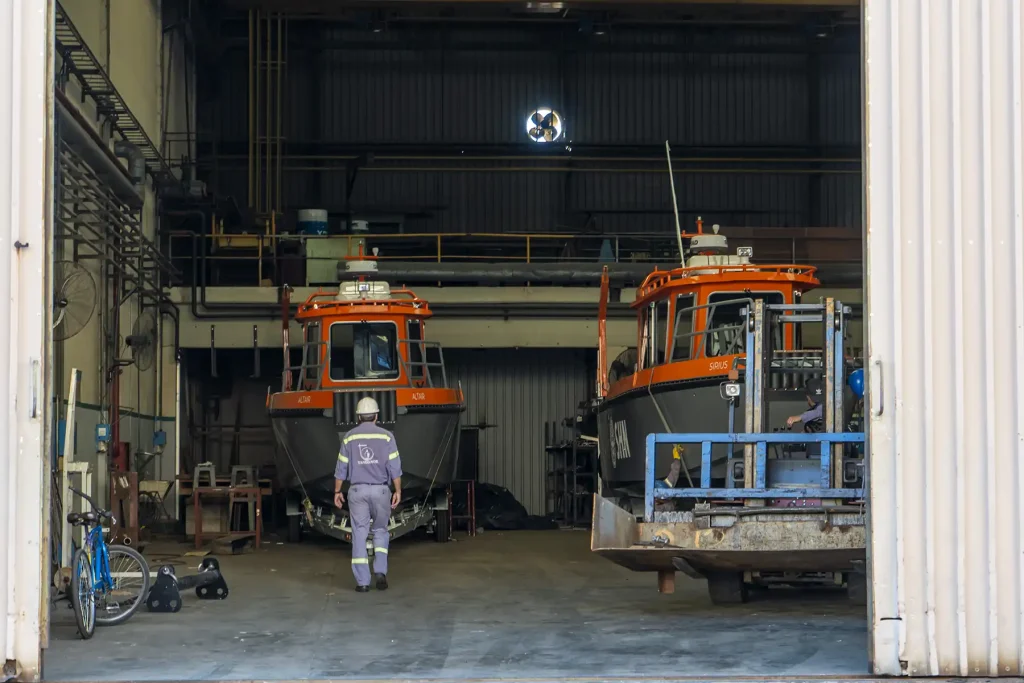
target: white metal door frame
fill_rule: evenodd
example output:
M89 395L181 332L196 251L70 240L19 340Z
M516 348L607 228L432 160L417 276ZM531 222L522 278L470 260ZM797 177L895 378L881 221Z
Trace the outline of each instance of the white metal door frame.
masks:
M51 329L51 263L53 151L53 1L8 0L0 12L0 130L0 244L6 256L0 259L0 322L6 328L0 338L0 391L5 405L0 406L0 433L6 442L0 450L0 480L5 487L0 515L0 644L4 649L4 674L35 681L41 675L41 652L49 614L43 588L48 582L50 468L49 463L51 388L47 370L52 353Z
M864 0L863 23L865 68L866 318L868 322L869 548L871 659L874 674L913 676L1021 676L1024 672L1024 350L1024 62L1024 11L1019 0Z

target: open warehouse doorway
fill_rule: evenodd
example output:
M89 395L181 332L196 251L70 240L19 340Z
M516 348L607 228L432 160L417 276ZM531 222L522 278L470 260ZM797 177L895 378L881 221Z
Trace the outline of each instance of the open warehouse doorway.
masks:
M1 225L15 252L0 280L10 286L11 371L0 378L9 390L10 447L2 454L11 500L4 522L6 675L28 679L58 680L683 677L989 676L1021 674L1019 413L1020 299L1021 11L1014 2L736 3L404 3L352 5L264 0L51 3L51 18L36 18L17 0L8 36L20 75L1 102L18 152L2 156L4 191L22 199ZM116 305L57 349L52 322L76 300L57 295L51 249L87 246L95 228L114 266L95 277L96 291L151 301L122 316ZM141 196L141 211L108 201L109 188L64 158L40 111L55 87L83 116L87 138ZM385 533L359 549L351 460L385 465L375 495L392 499ZM558 528L506 529L455 511L462 477L504 489L526 523ZM813 579L803 546L833 540L830 587L751 590L782 565L784 584ZM555 495L591 498L596 526L590 534L548 502L552 469L578 475ZM96 509L53 516L71 463L93 478ZM53 522L75 535L71 564L51 572ZM95 192L82 201L45 195L67 169ZM63 395L58 371L80 370L101 402ZM124 557L126 543L145 559L136 569L105 567L102 538ZM598 462L597 496L577 489L587 448ZM846 600L853 565L865 568L866 607ZM361 592L360 560L386 574L390 585ZM779 547L727 545L789 525ZM157 494L167 527L142 518L142 496ZM249 464L280 448L289 466L271 474ZM820 412L823 431L778 434L784 422L814 423ZM240 437L257 415L271 430ZM459 470L459 457L476 449L476 467ZM78 408L96 420L74 433ZM861 425L850 427L845 408L857 406Z

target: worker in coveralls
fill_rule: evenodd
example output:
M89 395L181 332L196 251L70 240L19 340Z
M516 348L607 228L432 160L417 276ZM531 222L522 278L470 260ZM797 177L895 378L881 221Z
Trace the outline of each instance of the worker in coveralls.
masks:
M823 417L823 407L824 391L822 383L819 379L810 379L805 386L805 395L810 409L801 414L787 418L787 426L790 427L799 422L805 424L805 428L811 423L821 421Z
M379 409L377 402L372 397L364 397L358 403L356 409L358 425L343 436L335 473L335 506L340 508L346 499L341 491L344 480L349 480L349 508L352 527L352 568L356 581L356 592L369 592L371 578L367 555L367 541L371 527L373 531L374 555L373 569L377 590L387 590L387 571L389 539L388 524L391 512L401 501L401 463L396 439L393 433L377 425ZM393 493L388 483L395 485Z

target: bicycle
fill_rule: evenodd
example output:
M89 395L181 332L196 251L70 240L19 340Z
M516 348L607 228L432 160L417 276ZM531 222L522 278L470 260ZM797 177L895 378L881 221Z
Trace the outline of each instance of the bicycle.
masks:
M101 522L108 520L112 523L116 520L110 511L101 510L92 498L71 487L72 492L81 497L91 505L92 510L84 513L68 513L67 520L73 526L83 526L87 529L84 546L74 551L71 567L71 579L68 590L79 633L83 639L91 639L97 625L116 625L129 619L142 603L150 587L150 576L148 564L141 554L132 548L121 545L106 545ZM135 579L139 579L137 588L132 588Z

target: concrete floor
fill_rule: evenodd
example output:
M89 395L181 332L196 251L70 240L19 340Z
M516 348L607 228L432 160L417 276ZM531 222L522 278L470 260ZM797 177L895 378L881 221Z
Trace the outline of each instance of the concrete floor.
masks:
M421 539L399 539L391 550L390 591L355 594L347 547L326 539L313 539L296 546L267 542L259 552L220 558L231 593L226 601L201 602L188 592L183 610L176 614L137 613L126 625L99 629L91 642L78 640L71 612L61 602L55 610L44 672L47 680L188 680L339 678L530 678L647 676L651 677L860 675L867 672L865 610L849 606L841 593L816 594L776 591L750 604L733 608L712 608L703 583L679 576L675 595L659 595L654 574L632 573L589 553L589 533L577 531L492 532L444 545ZM146 553L154 565L168 561L158 551L179 554L185 546L151 547Z

